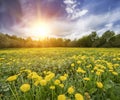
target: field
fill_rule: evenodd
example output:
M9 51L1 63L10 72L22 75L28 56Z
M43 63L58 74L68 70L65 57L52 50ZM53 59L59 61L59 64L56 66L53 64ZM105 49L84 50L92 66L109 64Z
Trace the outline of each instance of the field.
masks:
M120 49L114 48L109 49L101 48L97 49L93 48L23 48L21 49L1 49L0 52L0 100L120 100Z

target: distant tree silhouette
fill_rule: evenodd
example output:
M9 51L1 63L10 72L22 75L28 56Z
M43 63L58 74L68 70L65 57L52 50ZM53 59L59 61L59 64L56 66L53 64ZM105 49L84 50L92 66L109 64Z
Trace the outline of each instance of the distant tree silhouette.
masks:
M109 30L105 32L104 32L101 37L98 36L96 32L91 32L91 34L84 36L78 39L70 40L71 39L55 38L46 38L42 40L32 40L32 38L30 37L26 38L26 39L18 37L14 35L13 36L6 34L0 33L0 48L12 48L29 47L120 47L120 34L117 34L116 36L115 32Z

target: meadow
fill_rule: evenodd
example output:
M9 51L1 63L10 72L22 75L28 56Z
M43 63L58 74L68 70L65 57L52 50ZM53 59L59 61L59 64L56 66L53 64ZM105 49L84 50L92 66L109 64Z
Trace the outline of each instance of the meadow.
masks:
M0 52L0 100L120 100L120 49L118 48L63 48L21 48L15 49L1 49Z

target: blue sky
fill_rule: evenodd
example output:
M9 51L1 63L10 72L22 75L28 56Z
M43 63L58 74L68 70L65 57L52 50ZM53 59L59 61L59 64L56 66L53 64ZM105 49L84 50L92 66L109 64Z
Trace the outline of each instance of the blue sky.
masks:
M72 39L81 37L85 35L89 34L93 31L98 31L96 32L100 35L104 32L108 30L112 30L116 32L117 34L120 33L120 0L1 0L0 3L0 32L2 32L16 35L20 36L25 37L29 36L36 37L35 33L31 34L30 33L29 34L30 30L29 24L33 21L37 19L43 20L50 25L52 30L50 34L50 36L68 38Z

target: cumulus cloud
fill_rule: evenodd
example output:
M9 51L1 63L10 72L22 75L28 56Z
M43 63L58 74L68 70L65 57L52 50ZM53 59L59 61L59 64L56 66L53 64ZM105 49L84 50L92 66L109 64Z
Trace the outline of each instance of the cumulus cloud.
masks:
M53 25L56 26L55 29L59 29L58 30L55 35L58 36L56 35L60 35L62 37L74 39L75 38L79 38L85 35L89 34L93 31L97 31L99 35L100 35L107 30L112 30L118 33L119 31L120 33L120 25L114 25L114 23L120 20L120 13L119 11L120 9L116 9L108 13L104 13L104 14L102 13L98 15L94 14L89 15L85 17L80 18L76 21L72 22L58 21Z
M71 19L75 19L80 17L84 15L89 11L85 9L84 10L80 10L78 9L74 11L71 17Z
M77 7L80 6L80 1L79 3L75 0L65 0L63 1L66 6L66 9L65 9L68 15L68 19L69 18L72 20L76 19L84 15L89 11L86 9L81 10L81 9Z

